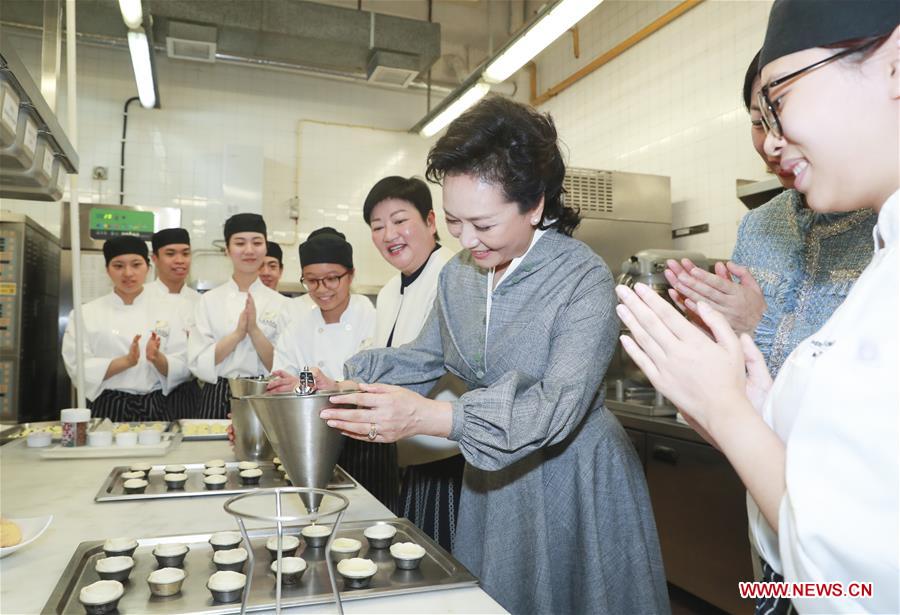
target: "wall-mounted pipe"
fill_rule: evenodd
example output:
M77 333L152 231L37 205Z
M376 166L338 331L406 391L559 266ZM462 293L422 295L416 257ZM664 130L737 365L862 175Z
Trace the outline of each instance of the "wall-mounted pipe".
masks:
M556 96L640 42L703 2L705 0L685 0L678 5L617 45L602 54L585 66L539 95L533 96L530 101L533 106L538 106ZM536 77L536 71L532 71L531 82L531 92L537 92Z

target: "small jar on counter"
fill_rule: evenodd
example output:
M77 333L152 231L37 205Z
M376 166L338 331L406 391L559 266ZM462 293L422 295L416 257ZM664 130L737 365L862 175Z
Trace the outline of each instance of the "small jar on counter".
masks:
M62 410L60 414L61 428L62 426L61 446L68 447L85 446L87 443L87 436L88 426L91 416L90 409L72 408Z

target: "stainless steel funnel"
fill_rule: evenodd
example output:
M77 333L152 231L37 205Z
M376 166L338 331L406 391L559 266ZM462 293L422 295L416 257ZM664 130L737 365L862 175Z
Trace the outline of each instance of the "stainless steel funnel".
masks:
M232 398L230 406L231 410L231 419L234 426L235 438L235 454L238 460L271 460L275 454L260 421L248 402L240 399L250 395L264 395L270 377L249 377L229 378L229 384Z
M320 412L327 407L336 407L329 400L329 396L341 393L348 393L353 391L320 391L307 395L284 393L269 395L253 395L241 398L250 404L263 426L266 434L294 486L323 489L327 487L342 449L345 438L338 430L328 427L327 422L319 417ZM310 513L317 511L322 496L312 493L301 493L301 497Z

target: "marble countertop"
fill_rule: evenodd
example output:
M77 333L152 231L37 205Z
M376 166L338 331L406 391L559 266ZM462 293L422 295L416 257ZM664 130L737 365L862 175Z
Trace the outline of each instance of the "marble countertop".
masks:
M4 517L21 518L53 515L53 522L46 532L32 544L0 560L0 601L3 613L36 613L41 611L79 543L119 536L146 537L237 529L234 520L221 506L229 498L221 496L95 503L93 498L113 467L143 461L154 464L199 463L216 458L235 460L231 447L224 441L184 442L164 456L145 459L129 458L42 460L37 449L29 449L21 439L0 447L0 511ZM346 613L505 613L503 609L480 588L470 587L399 596L349 601L343 604ZM351 500L343 520L352 521L393 517L390 511L362 488L339 491ZM291 613L336 612L332 604L284 610Z

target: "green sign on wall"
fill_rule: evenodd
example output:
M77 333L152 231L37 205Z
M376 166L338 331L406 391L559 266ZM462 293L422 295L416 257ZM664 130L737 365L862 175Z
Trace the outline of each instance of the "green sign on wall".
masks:
M154 232L154 212L104 208L91 208L89 222L89 229L91 238L97 240L103 240L122 235L133 235L145 240L150 240Z

